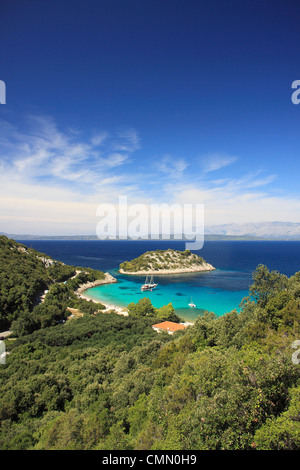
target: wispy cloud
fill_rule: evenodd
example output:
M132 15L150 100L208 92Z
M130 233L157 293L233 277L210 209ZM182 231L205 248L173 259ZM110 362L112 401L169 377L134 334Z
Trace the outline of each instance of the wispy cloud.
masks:
M19 175L24 180L33 182L42 178L47 181L53 181L57 184L64 184L78 182L78 190L82 191L85 185L89 184L89 191L94 188L96 190L103 179L113 177L111 173L116 167L120 167L128 161L131 155L137 148L139 139L137 133L131 129L127 132L111 134L104 130L94 134L87 140L81 140L79 132L63 132L59 130L53 120L48 118L35 116L30 118L26 131L6 125L6 131L0 141L0 149L2 156L1 168L3 173L11 173L16 179Z
M117 203L119 195L127 195L129 203L201 203L205 204L205 218L207 224L283 219L297 222L300 211L299 199L278 194L274 182L279 176L260 168L245 173L239 157L213 153L200 160L169 155L157 156L151 160L151 165L147 165L147 160L140 160L141 139L136 129L109 130L103 129L93 131L90 136L83 136L80 131L75 129L61 130L50 117L34 116L18 127L5 122L1 122L0 149L0 221L3 227L1 231L15 231L19 233L92 233L96 226L96 209L99 204L105 202Z
M189 165L188 163L185 159L181 158L176 158L169 155L164 155L160 160L156 162L155 166L158 171L163 173L164 175L168 175L169 178L177 180L181 178L185 170L187 169Z
M91 139L91 143L93 146L97 146L101 145L108 139L109 135L110 134L106 131L101 131L103 132L98 132L93 135Z
M136 130L132 129L124 129L120 131L117 132L117 139L118 139L113 145L113 150L118 151L122 151L131 153L139 149L140 147L140 138Z
M258 170L255 172L253 172L247 175L239 181L239 184L241 184L248 188L254 188L267 185L273 182L277 177L277 175L273 174L266 174L264 175L262 170Z
M10 230L3 227L3 231L15 230L30 233L54 233L78 233L83 232L91 234L96 226L96 209L99 203L117 201L119 194L138 195L139 189L127 168L133 154L139 146L139 135L134 129L111 131L103 130L95 131L89 136L83 136L80 131L72 129L62 131L51 118L42 116L32 116L14 126L7 122L1 122L0 149L0 222L9 224Z
M261 187L267 186L276 180L277 175L273 174L269 174L265 171L261 170L256 171L247 173L241 176L237 176L229 178L217 179L212 179L207 181L211 184L216 188L220 187L221 188L226 189L226 192L239 192L243 193L243 192Z
M204 173L208 173L213 172L232 164L233 163L239 158L235 156L224 155L220 154L210 154L212 155L207 155L201 158L201 159L203 163L203 169Z

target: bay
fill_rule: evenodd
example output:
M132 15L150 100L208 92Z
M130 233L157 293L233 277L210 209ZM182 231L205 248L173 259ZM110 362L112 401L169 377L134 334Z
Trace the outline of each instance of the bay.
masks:
M143 297L149 297L156 308L171 302L179 315L187 321L193 321L206 310L212 311L220 315L239 307L241 300L248 295L249 287L252 282L252 274L258 264L264 264L271 270L276 270L289 276L300 270L300 241L206 241L202 249L194 252L216 267L215 271L201 273L155 276L158 287L151 292L141 292L140 287L145 277L121 275L118 271L119 264L124 261L133 259L147 251L171 248L177 250L185 250L185 242L177 241L156 241L62 240L27 240L22 242L67 264L97 269L109 272L119 280L116 284L104 285L85 291L91 298L118 306L126 306L131 302L136 302ZM188 303L192 300L196 304L197 308L189 308Z

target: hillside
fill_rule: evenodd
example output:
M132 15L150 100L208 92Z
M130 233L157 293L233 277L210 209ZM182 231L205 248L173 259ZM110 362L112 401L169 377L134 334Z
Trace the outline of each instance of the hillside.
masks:
M254 274L249 298L244 299L240 314L233 310L220 318L208 312L196 320L194 325L171 335L156 332L150 327L154 323L149 302L139 302L128 317L114 314L98 313L40 329L11 341L5 340L8 355L5 365L0 365L0 450L119 450L128 452L138 450L185 452L203 450L298 450L300 446L300 388L299 361L292 359L292 353L300 354L291 347L300 336L300 272L289 278L276 272L271 272L264 266L259 266Z
M177 250L169 249L167 250L163 250L149 251L138 257L130 261L126 261L120 264L119 271L124 274L139 274L143 275L152 274L166 274L187 273L205 271L210 271L216 269L202 258L197 255L192 253L188 249L182 252Z
M30 332L43 326L49 326L62 319L66 316L66 307L80 304L83 308L87 303L75 297L74 290L82 284L104 278L104 273L87 268L78 268L66 265L46 255L4 236L0 236L0 331L10 328L13 322L15 331L22 330ZM41 294L50 290L43 304L40 303Z

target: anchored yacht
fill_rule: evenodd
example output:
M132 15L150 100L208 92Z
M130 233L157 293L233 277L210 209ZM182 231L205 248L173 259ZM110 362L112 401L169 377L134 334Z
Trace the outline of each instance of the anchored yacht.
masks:
M154 283L153 277L152 275L149 282L148 277L147 275L145 282L145 284L141 286L141 290L143 291L147 290L151 290L157 287L158 284L156 283Z
M196 306L193 302L191 297L191 302L188 304L190 308L191 307L196 307Z

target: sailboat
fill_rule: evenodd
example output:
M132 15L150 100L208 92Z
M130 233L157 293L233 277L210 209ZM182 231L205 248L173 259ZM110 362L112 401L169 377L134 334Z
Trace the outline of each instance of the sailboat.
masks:
M147 275L146 278L145 283L141 286L141 290L143 291L147 290L151 290L155 288L159 284L155 283L154 282L153 277L152 275L149 282L148 277Z
M191 297L191 301L188 305L191 307L196 307L196 306L193 302Z
M145 283L141 286L141 290L143 291L145 290L149 290L149 289L148 274L146 277Z
M150 281L149 285L150 289L152 289L156 287L157 287L158 284L154 282L153 275L152 275L150 279Z

